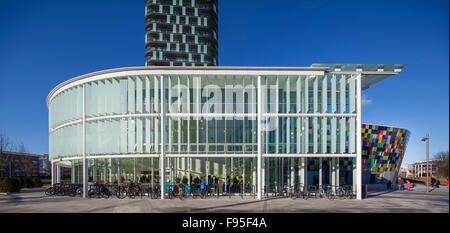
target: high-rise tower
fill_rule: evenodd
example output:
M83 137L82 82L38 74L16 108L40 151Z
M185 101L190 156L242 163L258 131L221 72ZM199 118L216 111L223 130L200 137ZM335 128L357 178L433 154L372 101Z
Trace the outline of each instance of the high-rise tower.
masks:
M146 0L146 21L145 54L147 66L218 66L218 0Z

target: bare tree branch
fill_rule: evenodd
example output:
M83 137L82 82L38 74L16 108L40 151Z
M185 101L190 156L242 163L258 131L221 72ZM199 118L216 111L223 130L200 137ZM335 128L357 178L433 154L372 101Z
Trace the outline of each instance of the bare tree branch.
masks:
M436 160L437 160L437 164L436 175L439 177L448 178L449 176L449 151L442 151L440 152L439 152L432 157Z

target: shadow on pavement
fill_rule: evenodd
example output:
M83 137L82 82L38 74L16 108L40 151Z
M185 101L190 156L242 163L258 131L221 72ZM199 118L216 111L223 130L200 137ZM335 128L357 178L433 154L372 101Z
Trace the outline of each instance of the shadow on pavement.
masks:
M191 212L206 211L222 208L233 207L237 206L241 206L251 204L264 202L264 211L266 211L267 205L267 201L268 201L276 199L281 199L286 197L270 197L263 200L258 200L245 202L232 204L216 206L209 207L203 208L190 209ZM174 213L182 213L187 211L185 209L184 211L179 211ZM249 211L244 211L247 212ZM233 211L235 211L234 209Z

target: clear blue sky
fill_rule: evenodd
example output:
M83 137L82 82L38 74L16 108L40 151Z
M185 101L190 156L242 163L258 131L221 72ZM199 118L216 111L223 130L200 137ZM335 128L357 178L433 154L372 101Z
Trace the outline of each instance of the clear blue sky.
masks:
M313 63L401 63L408 64L401 74L382 81L362 93L369 104L363 105L363 122L403 127L409 129L412 133L403 164L425 159L425 144L419 140L428 132L431 136L430 154L449 149L449 2L445 0L398 0L394 1L370 0L324 0L320 1L280 0L219 0L219 65L224 66L309 66ZM45 102L48 93L58 84L76 76L105 69L132 66L144 66L144 54L144 0L125 1L121 0L79 0L75 1L47 0L0 0L0 130L14 141L22 141L31 153L48 153L48 113Z

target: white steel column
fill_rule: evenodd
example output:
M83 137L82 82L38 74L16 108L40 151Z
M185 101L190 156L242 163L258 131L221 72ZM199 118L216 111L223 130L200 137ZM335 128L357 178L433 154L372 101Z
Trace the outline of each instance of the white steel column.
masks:
M56 183L60 183L60 174L61 176L60 172L61 168L59 165L56 165Z
M82 104L82 146L83 166L83 198L87 197L88 186L87 177L88 173L87 168L86 149L86 84L83 84Z
M161 199L164 199L165 191L165 182L166 160L165 156L166 150L165 144L166 140L165 141L166 136L165 129L166 120L165 118L166 110L164 102L165 98L165 85L164 77L160 75L160 82L161 86L160 91L160 105L161 112L160 110L161 134L161 144L160 165L160 179L161 195Z
M69 161L71 162L71 183L74 184L75 184L75 170L74 163L73 161Z
M257 120L257 141L258 147L257 168L258 177L257 192L257 199L260 200L262 199L262 190L263 192L262 185L262 168L263 164L262 151L262 123L261 125L262 117L262 105L264 104L262 100L261 80L261 76L257 76L257 93L258 97L257 108L257 115L258 113Z
M52 186L54 185L55 181L55 176L54 167L54 163L55 162L51 161L51 182ZM10 171L11 174L11 168L9 169Z
M360 73L357 77L357 105L356 132L357 136L356 138L357 142L356 143L357 147L356 168L357 169L356 174L357 175L356 180L356 189L357 199L360 200L362 199L362 163L361 165L362 159L362 145L361 124L361 115L362 117L361 108L361 75Z

